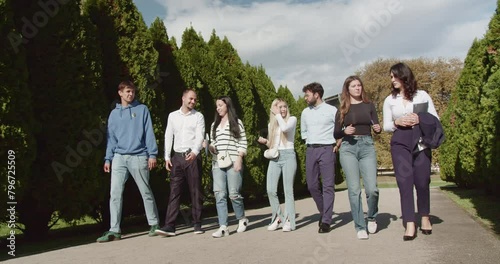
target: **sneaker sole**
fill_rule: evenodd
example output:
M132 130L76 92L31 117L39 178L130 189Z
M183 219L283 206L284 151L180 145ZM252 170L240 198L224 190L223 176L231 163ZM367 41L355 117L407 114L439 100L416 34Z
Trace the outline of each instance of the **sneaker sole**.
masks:
M204 231L194 231L194 234L204 234Z
M119 241L121 238L113 236L109 236L108 239L109 240L104 241L100 241L98 240L95 242L99 243L103 243L115 241Z
M155 230L155 234L159 235L160 236L165 237L176 236L176 234L171 232L167 232L160 230Z

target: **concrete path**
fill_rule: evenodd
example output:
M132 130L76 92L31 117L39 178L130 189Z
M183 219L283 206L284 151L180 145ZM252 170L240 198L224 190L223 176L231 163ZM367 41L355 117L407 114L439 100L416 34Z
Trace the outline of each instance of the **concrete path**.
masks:
M357 239L352 220L346 191L337 192L334 208L333 230L327 234L318 234L317 220L319 215L311 198L296 201L297 221L297 230L285 233L279 230L272 232L266 230L269 220L271 211L269 207L246 211L251 223L246 233L236 233L237 222L231 214L230 226L231 236L224 238L215 239L210 236L217 229L216 216L205 220L205 234L194 235L191 228L180 226L176 238L148 237L146 232L126 235L119 241L101 244L93 243L9 260L5 263L72 263L115 263L119 264L138 263L264 263L411 263L500 263L500 240L476 222L442 193L439 189L431 189L431 208L433 227L433 235L425 236L420 233L414 241L403 242L402 238L404 231L400 217L400 208L398 188L380 189L380 206L378 220L379 231L367 240L361 241Z

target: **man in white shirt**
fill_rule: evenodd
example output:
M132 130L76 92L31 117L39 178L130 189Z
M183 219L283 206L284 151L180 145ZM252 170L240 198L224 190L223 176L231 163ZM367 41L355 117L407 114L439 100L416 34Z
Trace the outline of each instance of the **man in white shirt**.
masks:
M183 92L181 108L169 114L167 124L165 135L165 151L166 169L171 172L170 183L170 193L164 226L156 231L157 235L168 236L175 236L175 224L180 208L180 199L183 183L187 179L192 205L192 214L195 234L202 234L201 221L201 215L203 198L201 186L201 163L199 157L204 137L205 127L204 116L199 112L194 109L197 99L196 92L190 88Z
M334 145L335 141L334 136L335 116L338 108L325 103L322 99L324 91L321 84L314 82L303 87L304 97L309 106L304 109L301 115L301 137L305 140L307 145L306 154L306 180L309 191L320 213L319 228L319 233L328 233L330 230L330 225L332 221L333 210L333 206L335 195L335 169L336 155L334 151ZM320 184L320 174L322 179Z

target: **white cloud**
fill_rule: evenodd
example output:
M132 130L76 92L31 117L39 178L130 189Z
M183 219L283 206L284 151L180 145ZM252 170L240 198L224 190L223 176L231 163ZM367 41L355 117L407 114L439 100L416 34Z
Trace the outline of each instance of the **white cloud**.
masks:
M245 4L233 4L220 0L215 1L205 0L155 0L165 7L167 15L164 20L169 36L175 36L180 42L183 31L191 25L207 40L214 28L219 36L226 36L237 50L243 61L248 61L253 65L263 65L277 87L281 85L287 85L295 96L301 95L301 89L305 84L315 81L322 82L326 96L338 93L345 78L367 63L381 57L409 58L425 56L430 57L455 57L464 58L474 38L483 36L489 21L496 7L496 1L442 0L422 0L418 1L406 0L364 0L336 1L330 0L307 2L286 1L260 2L245 1Z

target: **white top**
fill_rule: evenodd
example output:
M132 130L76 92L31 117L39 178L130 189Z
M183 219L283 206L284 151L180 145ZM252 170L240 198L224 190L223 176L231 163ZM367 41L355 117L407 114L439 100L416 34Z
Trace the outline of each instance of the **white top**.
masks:
M294 144L295 134L297 122L297 118L294 116L290 116L288 120L289 121L285 121L282 116L279 114L275 116L279 126L278 127L275 133L274 146L271 146L271 148L276 148L276 147L281 150L290 149L294 149ZM283 144L281 137L280 139L281 132L284 132L286 136L286 144Z
M302 139L306 140L306 144L334 144L335 140L333 135L334 133L335 119L337 108L324 102L314 107L309 106L302 111L301 118L301 135Z
M193 109L185 115L180 109L169 114L167 124L165 135L165 160L170 160L171 156L172 142L173 144L173 148L175 152L184 152L191 148L191 150L194 154L198 155L202 147L202 143L204 139L205 126L204 117L201 113Z
M398 128L394 125L394 121L398 118L413 112L413 104L428 103L428 107L427 111L439 119L439 118L432 100L428 93L422 90L417 90L417 91L413 98L412 102L407 102L406 106L404 106L403 101L403 97L399 94L394 98L391 93L384 101L383 108L383 123L384 131L391 132L395 131ZM420 151L428 147L419 142L418 144L418 148Z
M403 101L403 97L399 94L394 98L391 94L384 100L383 109L383 125L384 131L392 132L398 128L394 124L394 120L405 115L413 112L413 105L428 102L428 112L433 115L439 118L432 100L428 93L422 90L417 90L412 102L407 102L406 106L404 106Z

